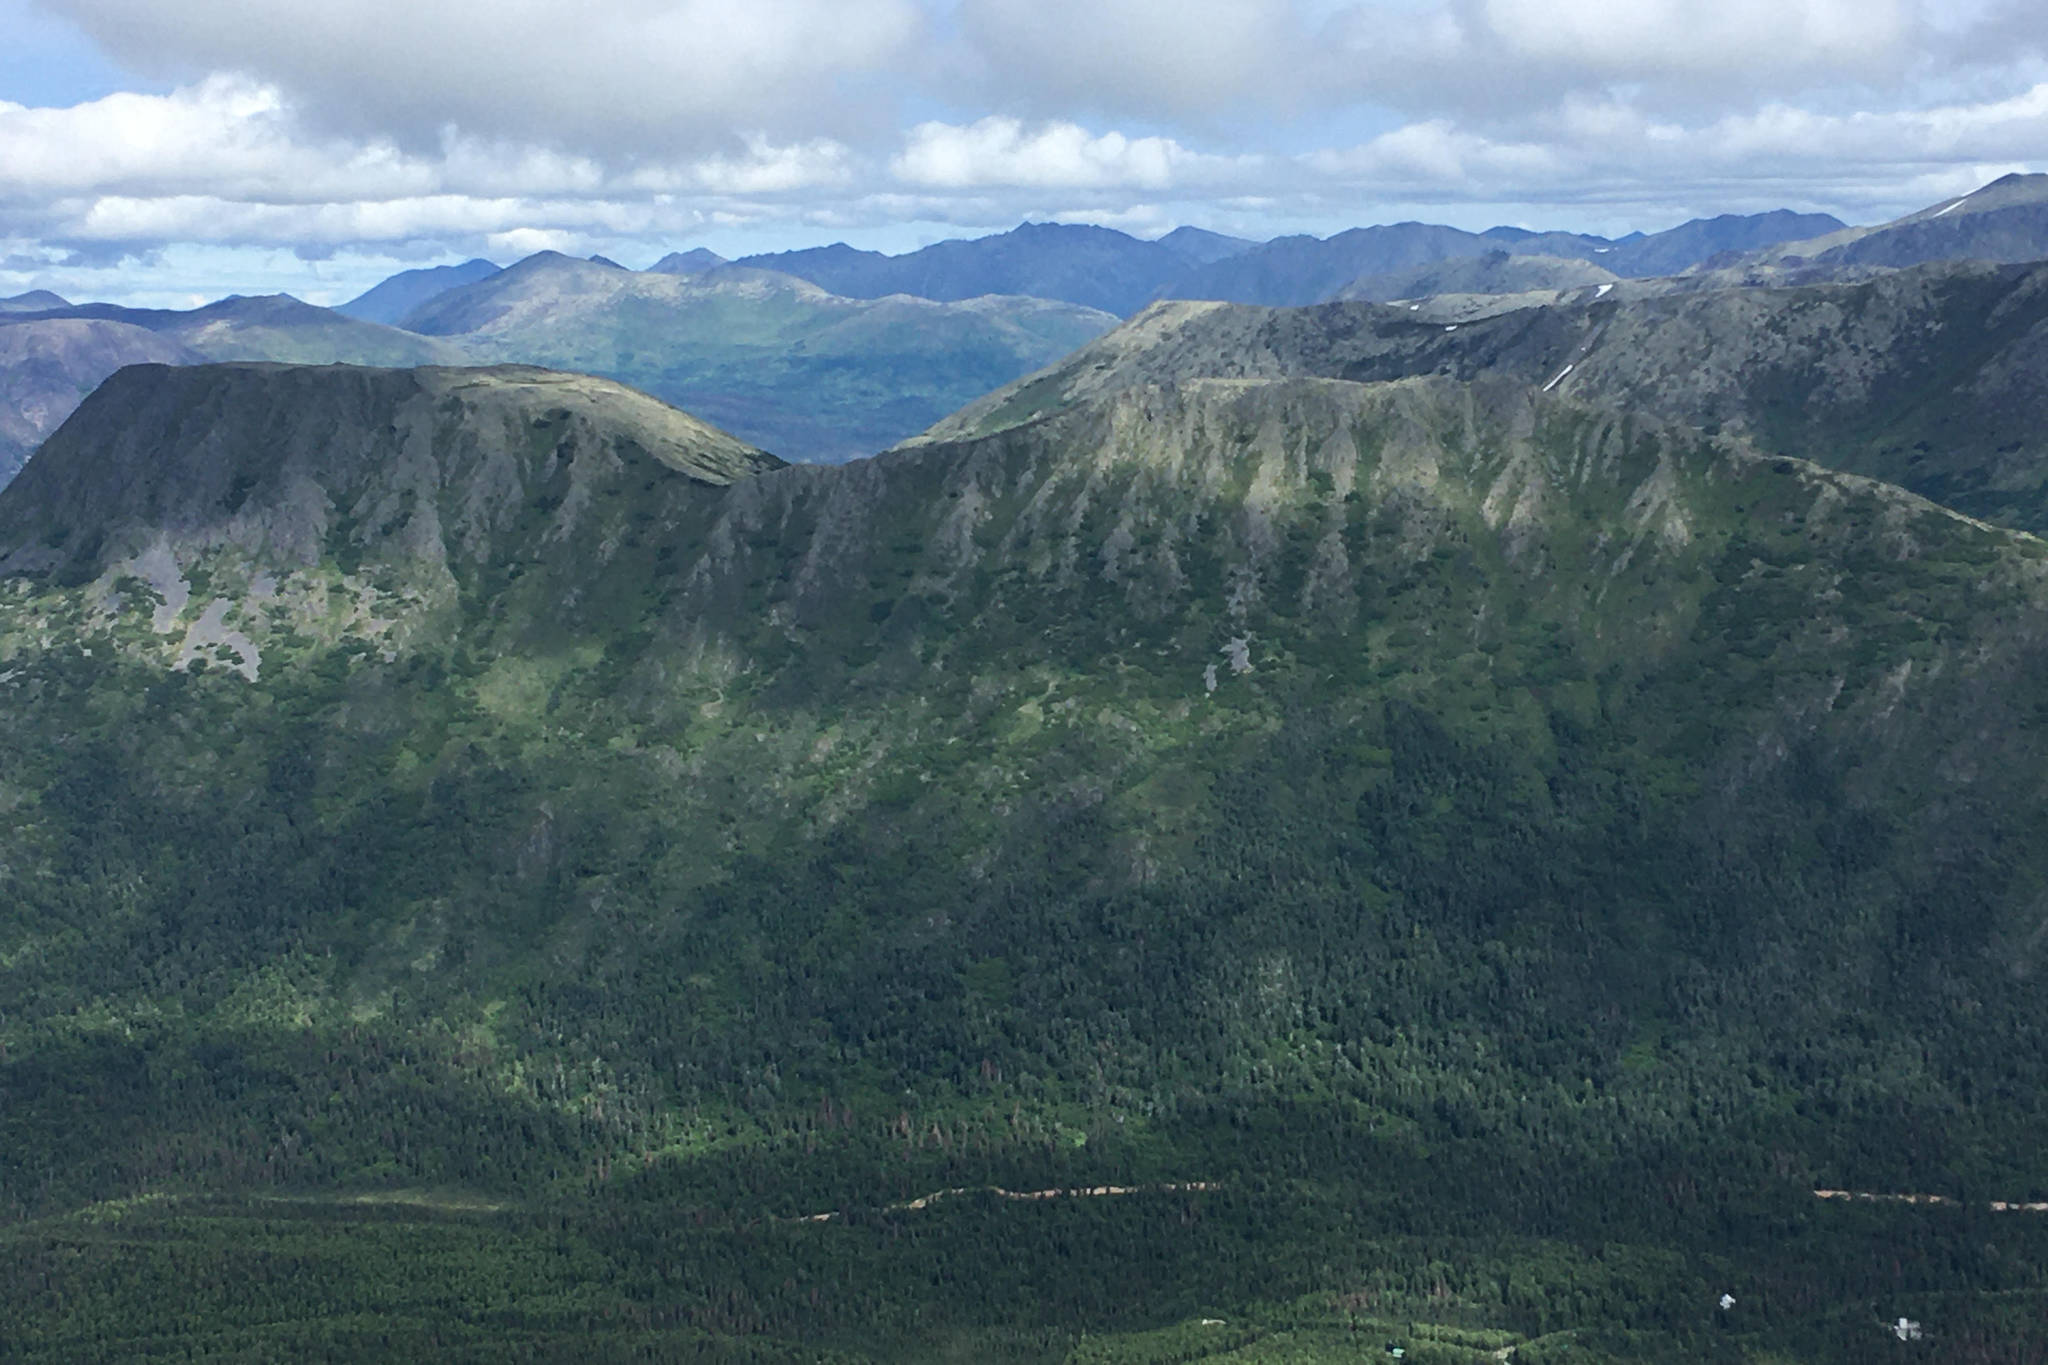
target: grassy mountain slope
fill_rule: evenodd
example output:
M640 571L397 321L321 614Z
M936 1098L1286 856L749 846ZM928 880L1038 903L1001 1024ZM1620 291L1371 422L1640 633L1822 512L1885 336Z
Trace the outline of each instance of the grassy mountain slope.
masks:
M1347 303L1302 310L1266 310L1190 304L1163 305L1057 364L970 405L930 433L939 439L989 433L1070 401L1175 377L1268 378L1300 373L1350 379L1389 379L1413 374L1493 375L1685 423L1744 433L1768 449L1891 481L1975 515L2033 530L2048 529L2048 459L2041 435L2048 408L2039 355L2048 338L2048 268L1964 265L1889 272L1856 284L1668 292L1624 284L1611 293L1584 291L1554 306L1524 307L1454 325L1399 308Z
M1815 1186L2042 1199L2040 950L2048 551L1884 485L1498 380L1263 378L1250 339L1237 377L1162 376L1063 403L1013 426L838 468L658 454L659 411L551 393L581 380L255 369L126 371L58 434L69 451L0 493L0 743L12 820L0 833L0 877L15 911L0 949L0 1198L15 1219L2 1341L20 1358L76 1359L107 1337L189 1348L185 1303L223 1350L705 1357L1072 1360L1325 1357L1397 1329L1418 1359L1796 1359L1849 1361L1899 1302L1947 1342L2038 1340L2046 1254L2027 1222L1819 1205ZM980 1188L1135 1191L1012 1201Z
M922 428L963 401L1099 335L1114 319L1073 305L1019 298L978 298L950 304L899 296L865 301L840 297L790 276L736 266L686 276L624 271L543 253L477 285L446 293L407 319L407 326L459 344L478 359L517 361L608 375L685 406L760 445L799 459L837 461L870 453Z

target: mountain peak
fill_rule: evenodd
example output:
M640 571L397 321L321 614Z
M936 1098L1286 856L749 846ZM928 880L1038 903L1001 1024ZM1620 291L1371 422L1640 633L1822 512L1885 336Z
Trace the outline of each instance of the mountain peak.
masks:
M681 276L696 274L727 264L727 258L699 246L686 251L670 252L648 267L648 272Z
M335 311L360 320L396 325L405 315L447 290L484 279L499 272L500 266L477 257L459 264L409 270L394 274L357 297L336 307Z
M53 292L46 290L33 290L7 298L0 298L0 313L48 311L72 307L68 300Z
M525 367L383 369L248 362L189 366L133 365L114 374L47 440L41 453L0 496L0 563L15 571L50 569L87 579L159 542L178 555L225 547L271 569L310 564L330 555L475 566L504 552L508 538L567 539L591 519L625 522L629 508L672 475L690 486L721 486L779 466L782 462L678 410L610 381ZM598 483L625 478L632 469L632 497L598 497ZM544 504L548 511L534 523L530 508Z

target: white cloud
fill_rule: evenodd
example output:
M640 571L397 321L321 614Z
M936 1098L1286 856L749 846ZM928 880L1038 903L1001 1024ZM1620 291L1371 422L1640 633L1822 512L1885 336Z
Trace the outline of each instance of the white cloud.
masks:
M1136 112L1154 116L1195 114L1246 102L1264 106L1288 103L1299 88L1295 78L1310 57L1309 24L1301 6L1288 0L960 0L957 21L980 60L980 77L1000 95L1037 110Z
M912 0L626 0L565 5L556 0L324 0L320 3L255 6L235 0L44 0L134 69L181 78L219 70L242 73L289 92L305 112L334 128L392 136L417 146L432 143L450 125L475 135L600 150L689 155L725 145L736 128L766 133L817 135L821 118L857 122L857 90L843 82L890 73L924 27L923 13Z
M240 0L41 0L80 21L124 61L189 82L161 94L124 93L60 109L0 104L0 237L15 243L0 283L127 256L216 271L226 251L257 252L271 281L292 253L357 262L519 252L534 244L644 259L712 234L726 252L851 236L890 247L1047 216L1151 228L1188 220L1259 236L1416 216L1483 226L1490 216L1606 230L1661 227L1691 214L1788 206L1872 219L1934 201L2048 154L2048 19L2035 0L1421 0L754 0L589 0L573 9L536 0L345 0L257 9Z
M1905 52L1913 22L1903 0L1581 0L1484 0L1482 12L1486 25L1514 54L1577 67L1592 73L1634 80L1665 73L1742 73L1808 68L1853 73L1894 64Z
M1192 176L1215 173L1228 164L1221 158L1197 155L1171 139L1156 136L1131 138L1115 131L1096 135L1073 123L1058 122L1029 129L1015 117L991 116L964 127L929 121L910 129L903 151L889 164L893 177L907 184L927 188L960 189L996 186L1063 189L1127 188L1149 191L1165 190Z
M309 132L281 91L240 77L216 76L164 95L118 94L61 110L0 104L0 226L24 236L70 244L196 242L325 246L454 237L471 241L512 231L653 232L695 218L696 204L676 205L675 198L772 197L843 187L851 177L849 149L825 138L784 146L756 134L733 153L612 167L592 158L449 133L436 153L407 151L389 141Z

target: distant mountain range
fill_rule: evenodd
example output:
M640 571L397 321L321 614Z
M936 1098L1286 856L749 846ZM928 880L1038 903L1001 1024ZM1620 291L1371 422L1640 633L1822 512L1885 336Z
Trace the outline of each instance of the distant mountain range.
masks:
M1113 315L1068 303L1028 297L986 296L952 303L898 296L864 300L837 295L791 275L734 264L680 273L630 271L544 252L480 281L442 293L403 319L407 328L443 340L476 360L530 363L609 376L688 408L764 448L796 460L834 462L872 453L920 430L976 395L1058 358L1116 323Z
M728 260L702 247L670 253L645 271L545 252L503 270L485 259L399 273L332 311L285 297L230 299L187 312L72 304L44 290L0 301L0 328L37 324L0 344L9 409L0 418L0 483L94 384L127 360L243 359L395 365L520 362L591 369L696 410L790 459L836 461L902 441L952 409L1053 360L1157 299L1184 298L1295 306L1332 300L1415 301L1416 321L1449 324L1596 295L1610 305L1661 294L1858 280L1928 260L2026 261L2048 256L2048 176L2013 176L1885 225L1849 229L1830 216L1781 212L1701 218L1663 232L1612 238L1502 226L1479 233L1413 222L1257 242L1185 226L1150 241L1098 226L1033 223L979 239L946 241L895 256L838 245ZM87 332L43 327L58 320L101 324Z
M1673 274L1724 254L1842 229L1837 218L1781 212L1696 220L1665 232L1619 239L1498 227L1485 233L1414 222L1354 229L1326 238L1291 236L1258 243L1186 227L1149 242L1114 230L1081 225L1031 224L980 239L947 241L894 257L841 245L745 258L740 262L798 276L842 295L873 298L896 292L952 301L989 293L1018 293L1076 302L1126 316L1158 298L1183 298L1300 306L1344 295L1357 281L1411 271L1440 261L1506 254L1586 260L1619 279Z
M1495 283L1522 285L1471 292L1520 292L1530 280L1634 278L1679 273L1711 259L1843 229L1837 218L1777 212L1696 220L1665 232L1616 239L1500 226L1481 234L1421 222L1355 229L1325 239L1295 235L1261 243L1192 227L1180 227L1153 241L1090 225L1032 223L981 238L948 240L896 256L841 244L744 257L733 263L703 247L670 253L641 273L697 276L728 264L795 277L845 298L875 300L897 294L949 303L998 294L1058 300L1126 317L1160 298L1199 298L1281 305L1307 304L1339 297L1381 297L1393 277L1444 261L1506 256L1585 261L1606 274L1560 272L1555 265L1492 271ZM401 272L336 310L366 320L398 325L445 292L487 280L499 271L490 261L474 260L459 265ZM618 263L599 257L591 262L618 270Z

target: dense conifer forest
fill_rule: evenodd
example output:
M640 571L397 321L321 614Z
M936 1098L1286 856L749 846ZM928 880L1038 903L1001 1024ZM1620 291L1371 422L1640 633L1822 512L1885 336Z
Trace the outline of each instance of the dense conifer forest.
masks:
M66 466L31 467L0 501L0 896L0 1355L23 1360L1329 1361L2048 1360L2048 1213L1992 1207L2048 1199L2048 1051L2042 1007L2048 548L1867 480L1507 384L1309 380L1154 385L839 470L714 464L527 374L395 400L351 371L290 371L311 388L252 427L241 414L281 371L126 371L178 440L105 436L99 397L74 417ZM350 431L424 422L405 462L343 461L319 385L365 406ZM121 457L132 448L197 488L186 462L242 461L169 515ZM1815 1190L1941 1199L1819 1199Z

